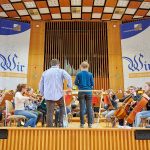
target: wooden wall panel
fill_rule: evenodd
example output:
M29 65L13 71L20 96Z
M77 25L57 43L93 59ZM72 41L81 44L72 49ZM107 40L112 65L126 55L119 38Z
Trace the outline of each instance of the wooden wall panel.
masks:
M122 23L118 21L104 22L93 22L75 21L77 22L71 21L59 21L53 22L31 21L31 35L29 57L28 82L29 85L36 89L38 88L38 84L42 73L45 69L49 68L50 64L49 63L52 58L58 58L61 62L63 69L64 67L64 59L67 58L74 69L78 69L81 62L87 59L90 63L90 70L94 75L95 85L95 89L106 89L111 88L116 90L123 87L123 72L121 55L120 30L120 23Z
M110 88L115 89L113 90L118 90L119 88L123 89L124 87L123 71L122 60L121 45L120 30L120 26L121 22L117 21L112 21L107 23L108 37L108 47L109 69L109 80Z
M0 139L0 149L3 150L149 150L150 144L150 140L135 140L134 129L114 129L110 128L104 129L74 129L52 128L54 129L48 128L8 128L8 137L9 138L4 140Z
M39 21L32 21L30 22L31 26L31 30L30 45L29 55L28 70L28 85L36 89L38 88L39 80L40 82L41 75L43 71L44 59L44 48L45 32L45 22Z
M59 21L57 22L46 22L45 35L45 50L44 69L48 69L50 66L49 61L54 58L55 58L59 59L61 63L61 67L66 69L65 60L67 60L72 68L76 70L79 69L79 66L81 62L87 60L90 64L90 71L94 74L95 84L95 89L108 89L109 87L109 80L108 53L107 32L107 23L105 22L83 22L79 21L73 22L74 21L67 22ZM70 74L73 76L76 74L72 73Z

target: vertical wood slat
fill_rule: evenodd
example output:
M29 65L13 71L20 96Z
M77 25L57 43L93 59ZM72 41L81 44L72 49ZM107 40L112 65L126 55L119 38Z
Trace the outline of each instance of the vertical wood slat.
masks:
M99 149L104 150L114 150L112 149L119 150L142 150L149 150L150 140L135 140L134 134L134 130L109 129L62 129L52 128L54 129L46 128L25 129L23 128L8 128L8 138L9 139L5 140L0 139L0 149L3 150L18 150L20 146L22 150L47 150L51 149L62 150L99 150Z
M64 60L66 57L69 61L69 62L76 70L79 69L79 66L82 61L87 60L89 61L90 65L90 71L94 74L95 84L95 89L108 89L109 87L109 76L108 61L107 30L107 23L103 22L84 22L73 21L61 22L57 21L59 22L46 22L45 35L45 57L44 70L48 69L50 67L49 63L51 59L55 58L59 59L63 68L64 68Z

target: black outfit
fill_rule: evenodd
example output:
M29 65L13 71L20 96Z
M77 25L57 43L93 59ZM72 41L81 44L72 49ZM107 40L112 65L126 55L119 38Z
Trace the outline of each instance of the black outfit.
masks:
M2 112L0 112L0 122L2 119Z

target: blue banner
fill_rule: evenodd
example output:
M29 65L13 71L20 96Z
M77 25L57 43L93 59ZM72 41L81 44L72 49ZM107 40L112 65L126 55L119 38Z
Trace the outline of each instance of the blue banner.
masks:
M138 34L141 32L142 32L150 26L150 19L148 19L146 20L139 21L128 23L122 24L121 27L121 39L124 39L129 38Z
M9 35L21 33L26 31L30 29L30 24L29 23L25 23L17 21L2 19L0 19L0 35Z

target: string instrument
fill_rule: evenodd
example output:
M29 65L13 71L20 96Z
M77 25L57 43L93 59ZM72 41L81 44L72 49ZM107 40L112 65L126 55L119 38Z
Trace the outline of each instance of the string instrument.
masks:
M125 118L130 107L130 103L133 101L132 96L133 95L131 95L127 97L123 103L122 106L119 107L114 113L115 117L117 117L119 119L124 119Z
M5 106L5 101L7 100L12 101L14 98L14 94L10 92L5 92L7 93L3 93L2 96L2 100L0 104L1 108L3 106Z
M148 100L144 97L141 98L141 99L133 109L129 115L126 120L129 124L132 124L134 122L136 114L139 112L141 112L148 102Z
M31 94L27 92L26 92L22 94L24 95L22 96L30 97L32 101L37 101L42 100L42 96L41 95Z
M110 99L108 95L105 95L104 98L104 105L107 105L109 110L111 110L115 109L112 104Z

